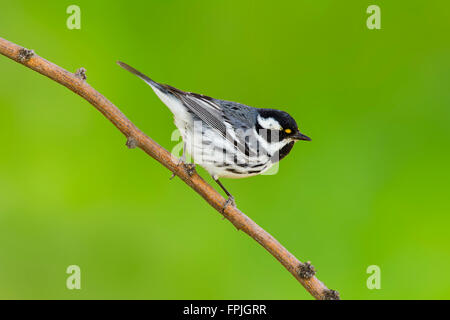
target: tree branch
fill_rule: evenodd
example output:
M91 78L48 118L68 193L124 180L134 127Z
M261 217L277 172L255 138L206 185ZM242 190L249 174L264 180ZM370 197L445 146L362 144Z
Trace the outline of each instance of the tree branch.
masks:
M319 280L315 276L314 268L308 263L303 264L289 252L273 237L243 213L235 207L229 206L222 212L226 200L211 186L196 173L188 170L183 166L178 166L171 154L137 128L118 108L86 82L85 70L81 68L74 74L38 56L31 50L26 49L0 38L0 53L9 58L51 79L66 87L86 100L105 116L127 138L127 146L131 148L138 147L175 174L209 203L215 209L233 224L238 230L242 230L256 241L281 263L305 288L314 298L323 300L328 299L339 299L339 295L335 290L330 290Z

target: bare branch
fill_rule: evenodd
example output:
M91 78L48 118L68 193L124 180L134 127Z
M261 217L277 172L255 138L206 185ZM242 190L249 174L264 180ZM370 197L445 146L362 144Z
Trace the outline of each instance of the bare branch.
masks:
M75 76L76 76L82 80L86 80L87 79L86 70L86 69L82 67L83 68L80 68L76 71Z
M338 299L339 295L336 291L330 290L319 280L314 276L315 272L309 263L303 264L287 250L273 237L243 213L235 207L229 206L221 213L226 201L218 192L201 178L195 171L178 164L171 154L142 132L113 104L85 81L85 70L81 69L75 74L69 72L37 55L31 50L26 49L0 38L0 53L9 58L63 85L89 102L120 130L127 139L127 147L132 148L138 147L171 171L193 189L238 229L243 231L255 240L282 264L304 287L315 299Z
M304 279L309 279L315 276L316 271L315 270L314 266L308 261L306 263L300 264L299 269L299 276Z

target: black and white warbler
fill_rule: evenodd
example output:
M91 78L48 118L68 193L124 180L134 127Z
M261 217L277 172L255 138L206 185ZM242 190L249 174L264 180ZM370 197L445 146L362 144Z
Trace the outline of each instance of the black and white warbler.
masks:
M168 85L157 83L137 70L122 62L117 62L121 67L136 75L150 85L156 94L174 115L175 125L179 129L184 143L182 163L186 164L186 151L191 155L195 163L206 169L228 196L227 204L234 203L234 198L226 189L219 180L219 178L242 178L261 174L289 154L295 142L301 140L311 141L311 139L299 131L296 121L286 112L274 109L256 108L234 102L216 99L203 95L189 92L185 92Z

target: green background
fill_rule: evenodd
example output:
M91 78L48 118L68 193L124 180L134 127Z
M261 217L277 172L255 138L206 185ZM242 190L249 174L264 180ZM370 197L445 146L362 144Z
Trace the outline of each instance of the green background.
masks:
M126 61L158 81L187 90L255 106L281 108L296 117L302 131L313 138L312 143L298 143L275 175L222 181L236 197L238 206L302 261L312 260L318 276L328 287L339 291L343 299L450 299L450 238L449 234L450 90L450 6L447 1L261 1L193 1L145 1L2 1L0 12L0 37L35 50L39 55L71 71L85 66L89 83L115 103L138 127L170 151L177 143L170 140L174 127L171 114L147 85L116 65L115 60ZM271 256L243 232L239 232L177 178L169 182L170 172L139 150L127 150L124 137L87 102L60 85L0 55L0 298L77 299L81 298L168 299L311 299L297 281ZM82 290L66 290L66 268L73 264L81 266ZM382 30L368 30L366 8L372 4L380 5ZM66 8L73 3L81 7L81 30L68 30ZM368 290L366 268L373 264L381 267L381 290ZM200 173L211 182L202 169Z

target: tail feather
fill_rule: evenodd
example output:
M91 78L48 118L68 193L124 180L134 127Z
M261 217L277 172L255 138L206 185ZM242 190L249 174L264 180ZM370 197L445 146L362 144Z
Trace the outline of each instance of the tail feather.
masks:
M117 64L126 70L137 76L153 87L157 88L157 89L165 91L164 87L160 84L154 81L144 74L134 68L123 62L119 61L117 61Z
M186 112L186 108L183 104L180 99L180 95L185 94L185 92L175 88L168 85L158 83L154 81L144 74L123 62L117 61L117 64L126 70L134 74L143 80L149 85L150 85L155 93L161 100L172 112L178 119L186 119L190 117Z

